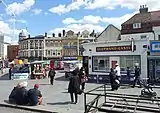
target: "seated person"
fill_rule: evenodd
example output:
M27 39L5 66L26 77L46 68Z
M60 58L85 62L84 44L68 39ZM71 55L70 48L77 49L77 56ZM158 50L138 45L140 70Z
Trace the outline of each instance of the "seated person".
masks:
M38 90L39 86L39 84L35 84L34 87L35 88L30 89L28 92L28 99L29 105L34 106L43 104L42 103L42 95L40 91Z
M20 85L21 87L17 89L16 94L15 101L16 99L16 104L21 105L26 105L28 103L27 100L27 89L26 88L28 83L27 82L24 82L20 83Z
M9 101L10 103L14 103L15 105L16 101L16 94L18 89L22 87L21 86L19 82L17 85L17 86L14 87L9 96Z

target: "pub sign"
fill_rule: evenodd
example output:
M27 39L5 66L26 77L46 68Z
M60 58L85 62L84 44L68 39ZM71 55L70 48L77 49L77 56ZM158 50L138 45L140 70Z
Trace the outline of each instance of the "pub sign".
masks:
M113 51L132 51L132 46L130 45L126 45L122 46L115 46L101 47L96 47L96 52L100 52ZM134 50L136 50L136 45L134 45Z

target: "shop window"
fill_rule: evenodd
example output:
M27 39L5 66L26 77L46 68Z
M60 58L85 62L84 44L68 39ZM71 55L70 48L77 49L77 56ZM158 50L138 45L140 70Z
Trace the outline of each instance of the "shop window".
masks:
M121 71L126 71L127 67L128 67L132 70L134 70L135 64L135 63L139 63L140 66L140 56L139 55L135 56L130 56L132 55L128 56L120 56L120 65Z
M158 40L160 40L160 35L158 35Z
M105 56L94 56L93 59L93 71L109 71L109 57Z

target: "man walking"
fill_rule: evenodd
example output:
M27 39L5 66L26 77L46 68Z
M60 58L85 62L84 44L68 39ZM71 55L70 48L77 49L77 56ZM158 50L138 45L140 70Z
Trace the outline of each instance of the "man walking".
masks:
M48 76L50 79L50 84L53 85L54 78L56 73L54 69L52 68L51 68L48 74Z
M138 82L138 83L140 86L141 88L140 75L140 68L138 67L139 65L137 62L135 65L135 79L132 87L134 88L137 82Z
M118 63L116 63L115 66L115 70L118 81L120 82L121 79L120 68Z

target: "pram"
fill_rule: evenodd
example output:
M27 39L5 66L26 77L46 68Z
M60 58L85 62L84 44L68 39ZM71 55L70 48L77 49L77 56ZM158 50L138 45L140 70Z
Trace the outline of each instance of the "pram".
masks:
M143 87L143 89L141 91L141 96L146 97L152 98L157 96L157 93L153 91L152 86L149 82L148 84L148 78L145 78L140 80L141 84Z

